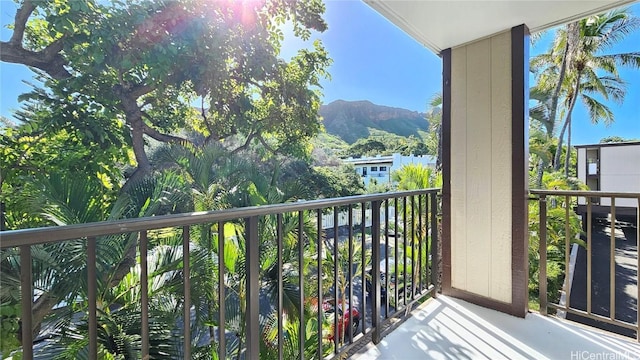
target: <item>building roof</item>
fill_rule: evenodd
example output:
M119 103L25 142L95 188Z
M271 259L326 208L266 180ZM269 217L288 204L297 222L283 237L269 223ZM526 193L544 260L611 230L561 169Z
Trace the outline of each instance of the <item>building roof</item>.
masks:
M577 148L598 148L602 147L623 146L635 146L640 145L640 141L629 141L628 142L624 142L602 143L592 144L576 145L573 147Z

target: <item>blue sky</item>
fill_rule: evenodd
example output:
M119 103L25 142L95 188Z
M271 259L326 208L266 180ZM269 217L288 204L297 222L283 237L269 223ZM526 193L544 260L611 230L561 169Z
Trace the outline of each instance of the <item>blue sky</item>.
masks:
M441 59L415 41L361 1L344 1L329 0L326 4L327 10L325 15L329 28L324 34L313 34L322 40L334 62L330 69L331 79L323 82L324 103L328 103L337 99L352 100L369 100L373 103L425 112L429 98L441 88ZM608 127L602 125L591 125L585 111L581 106L577 106L574 115L573 144L597 143L602 137L617 135L627 138L640 138L640 70L623 69L620 76L627 82L627 95L623 105L610 104L616 118L616 123ZM0 101L0 114L10 116L11 110L18 107L17 96L28 89L21 81L31 79L31 72L22 66L0 63L0 78L2 86ZM4 27L14 17L15 3L5 0L0 0L0 17L2 21L1 40L7 40L12 33ZM615 52L640 51L640 31L637 31L610 51ZM290 57L295 49L306 45L301 41L288 39L282 52L283 57ZM531 51L531 56L544 51L548 43L544 38ZM640 4L636 4L630 8L636 16L640 16Z

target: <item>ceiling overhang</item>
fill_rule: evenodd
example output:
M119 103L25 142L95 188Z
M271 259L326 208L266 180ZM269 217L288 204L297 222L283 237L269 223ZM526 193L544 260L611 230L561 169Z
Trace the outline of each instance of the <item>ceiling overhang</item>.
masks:
M472 0L464 1L428 0L424 1L408 0L363 0L370 6L416 40L437 54L448 48L453 48L509 29L525 23L532 33L632 3L637 0L556 0L552 1L534 0Z

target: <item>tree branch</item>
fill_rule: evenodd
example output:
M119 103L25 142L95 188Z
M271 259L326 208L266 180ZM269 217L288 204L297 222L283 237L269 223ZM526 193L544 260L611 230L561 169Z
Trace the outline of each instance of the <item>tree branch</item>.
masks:
M36 52L24 49L20 44L13 44L10 42L0 42L0 61L21 64L39 69L43 71L56 80L63 80L72 76L64 67L67 63L60 53L51 53L47 54L49 47L41 51ZM57 40L49 46L56 45L52 49L58 46Z
M164 134L149 126L145 123L143 123L142 128L144 134L158 141L169 143L177 143L179 144L190 143L190 141L184 138L166 134ZM145 117L149 118L149 116L143 113Z
M36 7L30 0L25 0L22 6L17 11L14 20L14 30L12 35L9 41L9 43L13 45L17 45L21 47L27 22L32 13Z
M151 92L155 90L155 87L153 87L149 85L139 85L132 87L128 92L129 95L132 96L137 99L138 98Z
M251 133L247 138L244 144L240 146L232 151L231 150L231 154L235 154L239 152L248 148L251 142L257 135L257 133Z

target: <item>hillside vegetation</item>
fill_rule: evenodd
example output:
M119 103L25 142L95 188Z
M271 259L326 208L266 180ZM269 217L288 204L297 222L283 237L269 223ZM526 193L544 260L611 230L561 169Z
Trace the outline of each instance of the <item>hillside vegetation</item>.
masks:
M321 106L319 112L323 119L323 123L327 132L337 136L351 144L362 138L366 138L371 135L371 129L382 130L394 134L407 137L413 135L419 137L419 131L428 131L429 124L425 118L425 114L405 109L383 106L374 104L369 101L351 101L337 100L326 105Z

